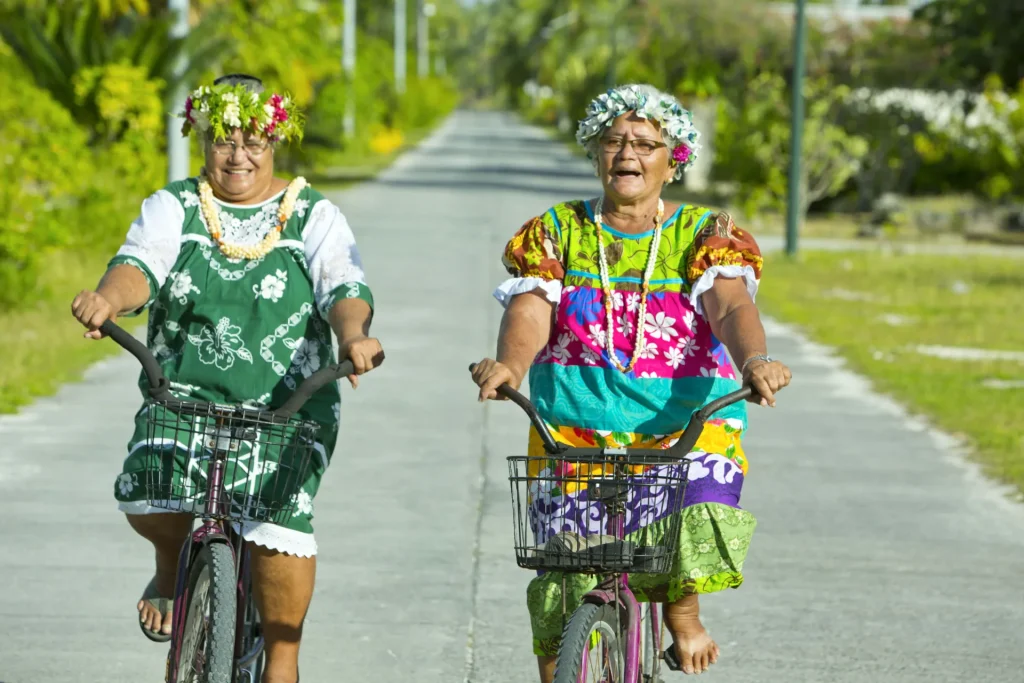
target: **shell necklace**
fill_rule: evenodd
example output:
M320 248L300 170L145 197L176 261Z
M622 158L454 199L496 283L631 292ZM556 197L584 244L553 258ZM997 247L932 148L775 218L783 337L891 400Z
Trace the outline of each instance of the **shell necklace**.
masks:
M605 345L610 361L620 372L627 373L633 370L645 346L646 307L650 282L655 265L662 232L662 222L664 214L664 202L659 197L654 232L642 282L638 316L636 322L636 338L632 357L628 366L623 367L616 355L614 345L613 299L609 276L609 269L602 236L602 210L604 199L603 194L599 199L594 212L594 218L597 234L600 274L606 314L606 324Z
M247 246L227 243L223 240L221 221L215 203L212 189L204 173L201 177L198 186L201 211L211 238L225 256L235 259L258 259L267 255L277 244L283 231L295 208L295 203L298 195L308 184L303 177L297 177L289 183L280 204L278 212L278 222L257 245Z

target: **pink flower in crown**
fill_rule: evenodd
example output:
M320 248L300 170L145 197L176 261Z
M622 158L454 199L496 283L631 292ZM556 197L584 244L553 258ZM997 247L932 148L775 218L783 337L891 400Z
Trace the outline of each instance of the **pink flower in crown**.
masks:
M282 108L276 108L273 117L274 120L278 122L284 122L288 120L288 115L287 111Z
M280 107L283 101L283 99L280 95L275 93L270 97L268 101L271 106L276 109Z
M680 164L685 164L690 159L692 152L688 146L684 144L680 144L672 151L672 156L675 161Z
M267 124L264 128L264 133L269 136L272 136L276 127L276 122L272 121L271 123Z

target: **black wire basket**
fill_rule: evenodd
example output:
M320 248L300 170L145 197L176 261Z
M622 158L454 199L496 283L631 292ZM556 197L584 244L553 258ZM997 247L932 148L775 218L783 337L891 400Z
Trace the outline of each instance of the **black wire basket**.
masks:
M325 468L326 454L315 440L320 427L316 422L283 418L262 410L197 402L168 401L149 403L146 410L147 438L142 448L146 466L147 503L153 507L191 513L228 521L270 522L281 526L295 515L312 512L312 497L302 489L318 468Z
M518 565L528 569L592 574L621 572L662 574L670 571L678 555L689 460L654 455L644 456L612 454L576 459L567 453L567 458L518 456L508 457L509 477L513 506L515 551Z

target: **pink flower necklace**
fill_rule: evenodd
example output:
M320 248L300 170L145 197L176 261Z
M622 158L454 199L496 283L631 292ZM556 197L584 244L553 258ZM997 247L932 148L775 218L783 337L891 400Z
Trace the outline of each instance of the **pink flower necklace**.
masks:
M642 282L638 315L636 323L636 335L633 353L629 365L624 367L617 358L614 346L614 332L613 299L609 275L609 269L602 236L602 210L604 199L602 194L595 207L594 219L597 236L600 273L606 316L605 346L611 363L621 372L628 373L634 368L645 346L646 308L650 282L655 265L662 232L662 222L664 214L664 202L659 197L654 232Z

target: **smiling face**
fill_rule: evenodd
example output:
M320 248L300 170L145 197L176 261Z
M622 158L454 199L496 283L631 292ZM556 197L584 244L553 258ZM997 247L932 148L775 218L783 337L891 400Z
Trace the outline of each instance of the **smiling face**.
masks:
M661 195L662 187L674 177L675 169L671 162L670 151L664 142L658 124L630 112L615 119L612 126L605 130L597 144L598 173L604 187L605 195L615 203L624 204L640 203Z
M272 146L259 136L235 128L228 139L207 142L205 146L205 166L208 179L215 195L228 202L241 204L258 202L267 194L273 181L274 152Z

